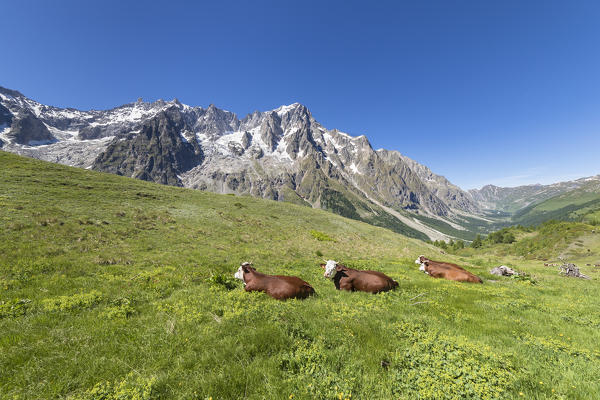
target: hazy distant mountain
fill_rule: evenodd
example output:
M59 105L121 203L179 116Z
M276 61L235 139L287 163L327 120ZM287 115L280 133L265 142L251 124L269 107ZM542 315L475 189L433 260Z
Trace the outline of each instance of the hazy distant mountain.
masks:
M493 210L498 210L512 213L529 206L551 198L555 196L578 188L591 181L596 181L600 180L600 175L596 176L546 185L537 184L514 187L500 187L492 185L487 185L479 189L475 189L469 190L469 193L482 209Z

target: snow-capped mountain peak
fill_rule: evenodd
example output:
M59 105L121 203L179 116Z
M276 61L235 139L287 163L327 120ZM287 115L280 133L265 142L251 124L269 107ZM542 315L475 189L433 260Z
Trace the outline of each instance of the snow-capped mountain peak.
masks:
M80 110L47 106L29 99L18 92L0 88L0 146L4 150L64 164L110 172L157 182L225 193L236 193L297 202L331 210L353 218L369 221L379 218L392 228L402 230L403 222L388 214L403 210L424 213L433 216L448 216L454 207L469 211L474 207L466 201L447 204L437 195L435 182L462 195L469 196L445 180L426 179L434 175L428 170L425 178L419 165L396 152L374 151L365 135L353 136L335 129L327 129L314 119L307 107L299 103L284 105L269 111L256 111L239 120L235 113L220 109L211 103L207 108L186 105L177 100L146 102L141 99L109 110Z

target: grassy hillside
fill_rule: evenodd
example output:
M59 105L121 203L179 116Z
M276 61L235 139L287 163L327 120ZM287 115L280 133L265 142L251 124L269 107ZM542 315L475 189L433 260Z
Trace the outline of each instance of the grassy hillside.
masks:
M595 181L576 189L556 196L537 204L532 205L520 210L514 214L513 219L514 223L526 225L535 225L549 220L582 221L590 223L600 223L600 219L597 218L600 208L600 182Z
M537 261L487 250L462 256L441 255L438 249L381 228L306 207L245 197L226 196L165 186L38 161L0 152L0 387L0 399L64 398L69 399L415 399L488 399L499 398L556 399L600 399L600 369L598 295L598 269L583 267L591 281L563 278ZM296 275L312 283L319 295L305 301L277 302L260 293L247 293L231 278L240 262L251 259L259 271ZM400 282L398 291L376 295L336 291L316 264L325 257L340 260L353 267L382 270ZM421 253L458 262L485 279L484 285L469 285L431 279L418 271L413 261ZM531 273L537 284L491 276L486 271L501 262ZM589 245L597 256L597 238L591 235Z
M448 247L448 251L464 256L476 256L483 253L492 254L498 257L517 257L530 260L553 260L556 264L560 259L571 260L577 260L581 263L600 264L600 231L594 226L585 223L556 221L548 221L538 226L532 227L515 226L504 228L495 232L484 239L481 248L475 249L469 247L454 250ZM511 239L505 242L505 235L509 235Z
M429 240L427 235L419 231L408 226L395 217L376 205L367 203L354 193L350 192L345 188L334 182L329 182L330 188L324 189L320 197L320 203L322 208L326 210L345 217L365 222L375 226L383 227L408 237L424 240Z
M424 215L412 214L411 217L413 217L424 223L426 225L438 231L448 235L452 237L464 240L473 240L476 236L476 232L467 229L461 230L457 229L448 223L441 220L425 216ZM466 221L466 218L460 222ZM472 218L471 220L473 221L476 219Z

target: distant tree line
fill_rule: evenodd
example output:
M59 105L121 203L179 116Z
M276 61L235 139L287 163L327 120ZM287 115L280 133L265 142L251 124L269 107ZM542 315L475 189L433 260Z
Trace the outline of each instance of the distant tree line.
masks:
M516 240L515 236L513 232L511 232L510 228L504 228L498 231L490 233L486 238L485 241L491 244L495 244L504 243L509 244L515 242Z
M452 239L448 242L442 240L430 241L429 243L434 245L437 247L444 249L444 250L453 251L459 250L464 248L468 246L467 245L464 241L460 240L453 241Z
M476 248L480 248L487 244L510 244L516 241L515 234L511 231L515 229L527 230L521 226L513 228L504 228L498 231L490 233L486 237L482 237L479 233L469 245L467 242L460 240L451 240L447 242L443 240L429 241L429 243L448 251L455 251L463 249L467 247Z

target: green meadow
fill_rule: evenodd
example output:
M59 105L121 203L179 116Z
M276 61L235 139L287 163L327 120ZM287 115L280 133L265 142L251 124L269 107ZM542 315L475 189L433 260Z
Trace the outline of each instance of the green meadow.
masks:
M556 196L539 203L535 203L516 212L512 217L513 222L525 225L539 224L550 219L568 221L583 221L589 224L600 225L600 191L600 183L596 181L592 181L576 189L572 190Z
M600 399L600 267L600 233L592 225L568 223L547 231L520 230L512 244L486 244L478 249L467 248L456 254L441 254L441 249L387 230L305 206L163 186L122 177L47 163L0 152L0 399L549 399ZM242 261L252 261L260 273L296 275L312 284L318 295L303 301L276 301L261 293L247 293L233 275ZM353 268L382 270L400 283L397 291L375 295L337 291L318 265L324 259L334 259ZM420 272L414 260L420 255L457 262L484 279L481 285L435 280ZM560 277L556 268L542 266L560 256L579 265L590 280ZM502 263L528 274L527 280L490 276L489 269Z

